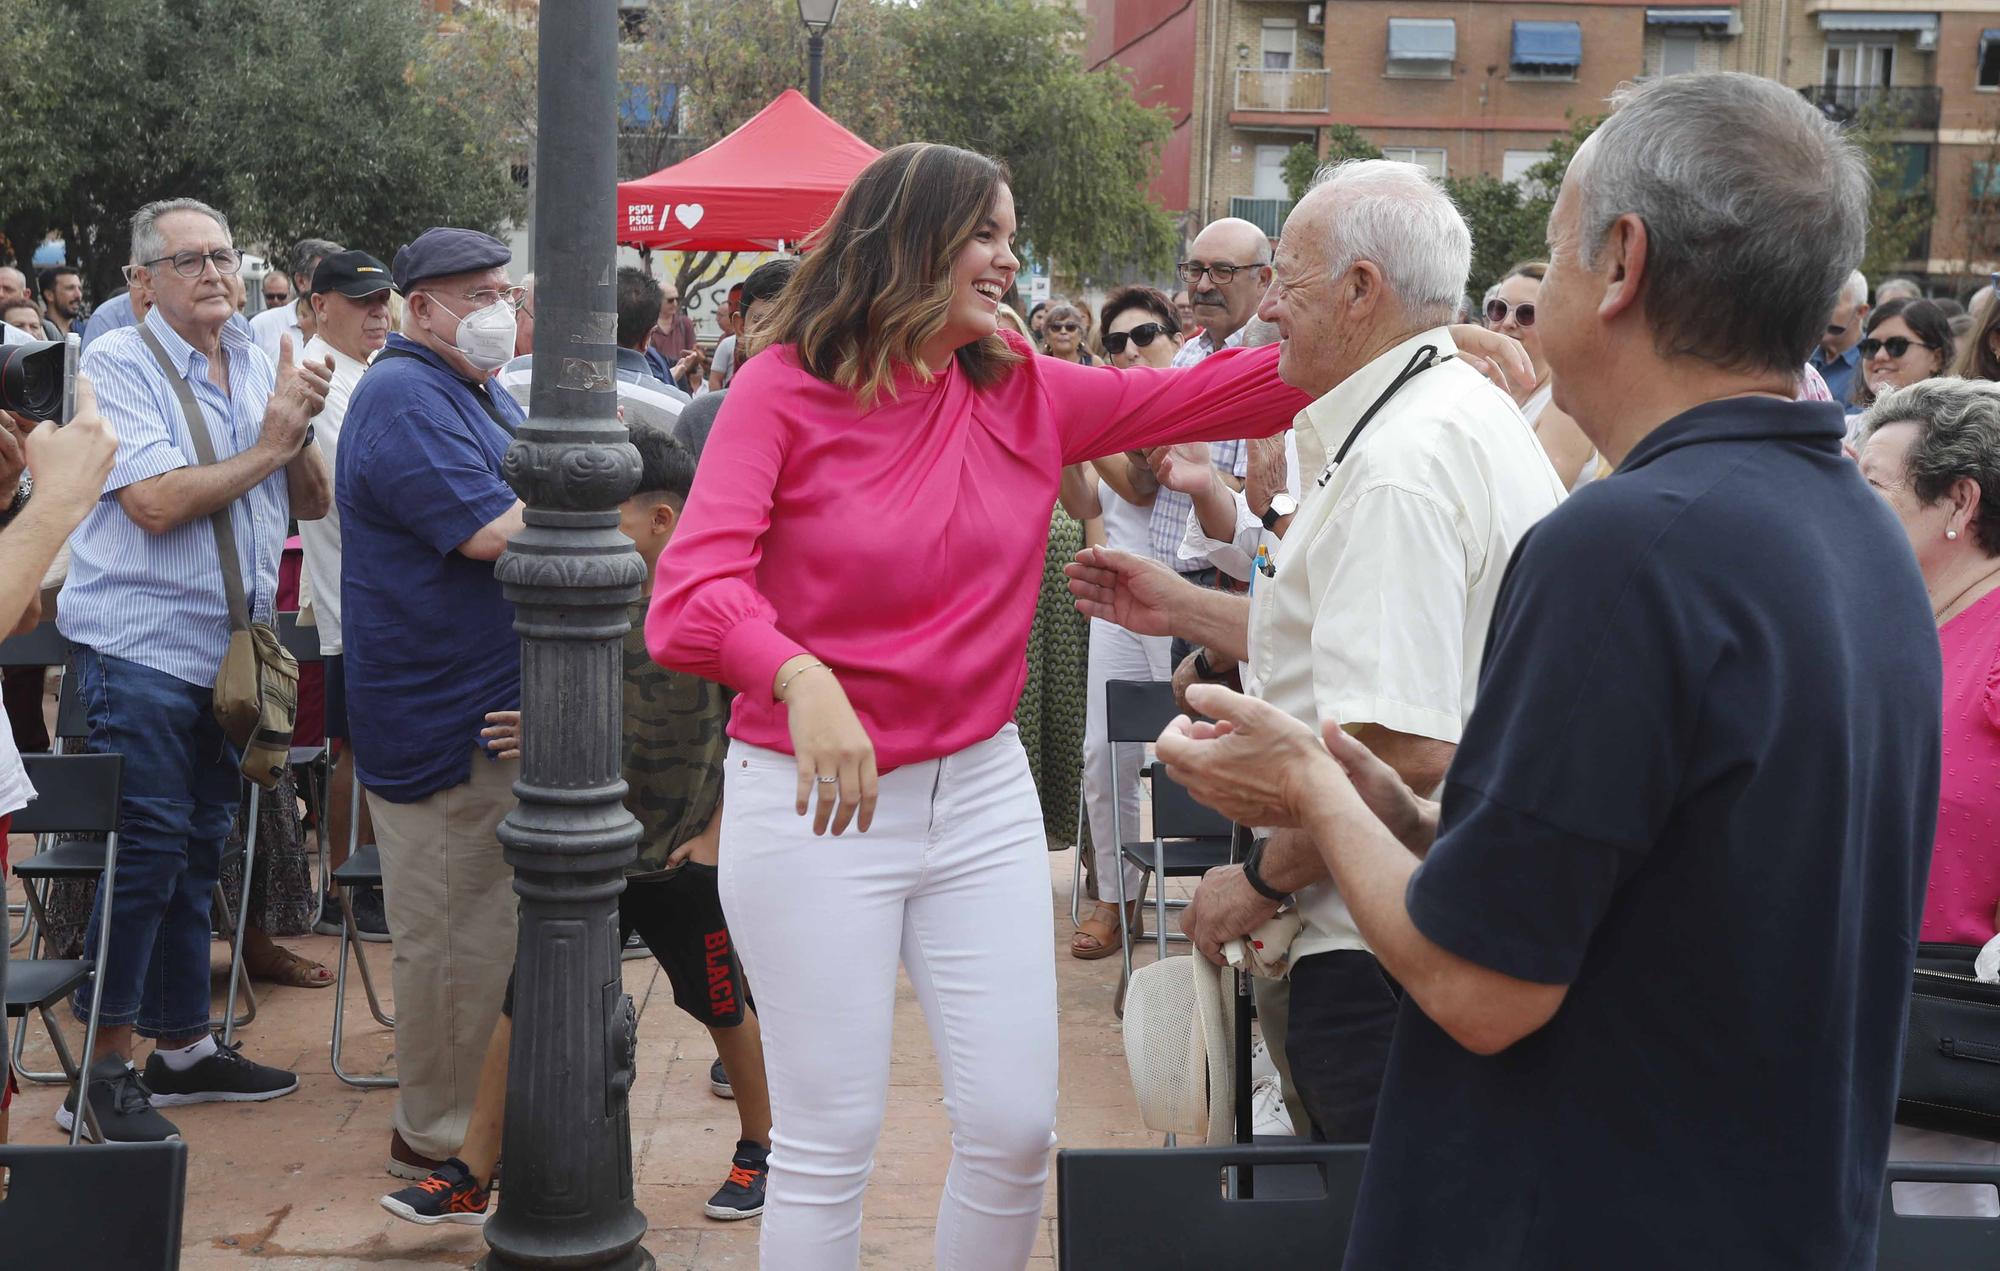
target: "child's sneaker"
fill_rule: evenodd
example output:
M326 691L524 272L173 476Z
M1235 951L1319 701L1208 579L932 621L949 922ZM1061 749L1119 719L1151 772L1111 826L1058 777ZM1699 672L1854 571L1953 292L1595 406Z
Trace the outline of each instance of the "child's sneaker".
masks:
M734 1221L754 1217L764 1212L769 1150L755 1141L741 1140L738 1144L728 1179L705 1206L706 1216L721 1221Z

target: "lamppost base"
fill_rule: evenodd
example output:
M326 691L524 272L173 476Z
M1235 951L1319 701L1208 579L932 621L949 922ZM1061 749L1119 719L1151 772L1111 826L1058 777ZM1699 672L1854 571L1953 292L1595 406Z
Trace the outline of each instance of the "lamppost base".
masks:
M553 1267L589 1267L591 1271L657 1271L656 1259L642 1246L638 1246L610 1262L582 1264L567 1260L561 1255L553 1254L546 1260L539 1258L529 1261L521 1261L491 1250L474 1265L474 1271L541 1271Z

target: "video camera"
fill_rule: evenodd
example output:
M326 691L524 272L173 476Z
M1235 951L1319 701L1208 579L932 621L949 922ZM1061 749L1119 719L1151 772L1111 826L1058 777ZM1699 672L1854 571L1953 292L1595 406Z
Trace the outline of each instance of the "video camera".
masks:
M74 414L80 337L73 334L60 341L40 341L0 345L0 409L29 418L66 423Z

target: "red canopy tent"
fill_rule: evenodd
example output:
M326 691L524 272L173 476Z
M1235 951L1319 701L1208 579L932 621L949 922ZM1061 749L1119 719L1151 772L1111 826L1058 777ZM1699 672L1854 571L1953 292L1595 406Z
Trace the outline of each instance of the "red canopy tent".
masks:
M769 251L797 243L824 222L853 179L880 153L816 108L799 91L788 89L750 120L716 144L675 165L618 186L618 242L634 247L672 250Z

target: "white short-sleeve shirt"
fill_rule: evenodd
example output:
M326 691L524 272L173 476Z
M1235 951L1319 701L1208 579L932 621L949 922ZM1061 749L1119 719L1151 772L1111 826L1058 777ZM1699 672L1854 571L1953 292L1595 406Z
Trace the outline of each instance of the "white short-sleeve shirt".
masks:
M311 598L322 656L340 656L344 647L341 623L341 531L337 501L322 518L298 522L308 591ZM337 449L347 407L368 363L354 359L316 335L304 346L301 361L331 357L335 366L323 409L314 419L314 443L323 454L329 474L337 472Z
M1251 603L1248 691L1314 726L1371 724L1455 744L1471 711L1485 639L1504 570L1519 538L1563 498L1562 486L1544 450L1512 400L1464 362L1450 359L1414 376L1382 406L1337 468L1330 461L1358 421L1426 344L1442 358L1456 350L1445 328L1420 334L1382 355L1304 411L1297 429L1297 470L1304 495L1270 579L1259 579ZM1297 894L1305 928L1293 946L1293 956L1367 947L1332 882L1322 882Z

